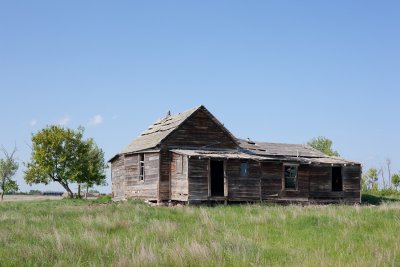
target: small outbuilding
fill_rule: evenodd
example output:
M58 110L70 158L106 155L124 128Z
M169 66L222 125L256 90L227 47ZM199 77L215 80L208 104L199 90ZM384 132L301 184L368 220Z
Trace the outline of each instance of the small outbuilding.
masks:
M122 151L111 159L113 198L118 199L141 199L156 202L178 202L197 203L214 201L219 202L258 202L262 201L277 202L343 203L361 203L361 164L341 158L328 156L306 145L269 143L238 139L229 132L203 105L184 112L159 119Z

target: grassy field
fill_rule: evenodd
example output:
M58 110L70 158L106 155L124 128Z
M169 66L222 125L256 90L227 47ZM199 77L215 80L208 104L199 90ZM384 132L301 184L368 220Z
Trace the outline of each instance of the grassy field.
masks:
M0 266L283 266L400 266L400 202L384 203L378 206L305 206L240 205L209 207L181 207L169 208L151 207L137 202L115 203L101 203L101 201L84 201L59 200L53 201L15 202L0 203Z

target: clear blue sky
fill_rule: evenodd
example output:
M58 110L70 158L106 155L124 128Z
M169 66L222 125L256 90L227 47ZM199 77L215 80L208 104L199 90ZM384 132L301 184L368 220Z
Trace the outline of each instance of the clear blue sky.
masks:
M31 133L51 123L62 123L69 127L85 126L87 136L94 137L108 158L117 153L151 123L169 110L175 113L203 104L221 120L236 136L271 142L304 143L313 137L322 135L330 138L343 157L363 162L365 169L374 166L378 167L389 157L393 162L393 171L400 171L400 137L400 1L140 1L2 1L0 3L0 90L1 94L0 115L0 143L10 150L16 142L20 161L28 161L30 153L29 145ZM22 190L30 190L19 172L18 181ZM47 189L62 189L56 185L50 185Z

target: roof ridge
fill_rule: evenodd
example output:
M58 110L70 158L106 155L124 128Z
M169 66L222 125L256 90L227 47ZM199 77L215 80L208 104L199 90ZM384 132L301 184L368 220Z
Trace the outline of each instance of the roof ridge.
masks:
M201 105L181 112L170 115L162 117L158 119L153 123L145 130L135 139L127 146L123 149L121 153L128 153L134 151L139 151L143 149L151 148L156 147L189 118L197 111L205 106Z

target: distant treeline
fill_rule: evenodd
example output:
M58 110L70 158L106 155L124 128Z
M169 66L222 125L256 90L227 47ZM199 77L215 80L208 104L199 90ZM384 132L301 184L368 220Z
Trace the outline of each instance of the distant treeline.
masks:
M58 191L45 191L35 190L31 190L28 192L15 192L11 191L6 193L6 195L37 195L54 196L61 196L66 192ZM102 195L99 191L95 190L89 190L89 193L93 194L98 194Z
M362 191L382 195L400 195L400 171L396 173L397 172L392 172L391 165L391 160L387 159L384 166L383 164L378 168L372 167L366 171L362 178Z
M31 190L28 192L13 192L11 191L6 193L6 195L40 195L57 196L61 196L65 193L61 191L45 191L43 192L39 190Z

